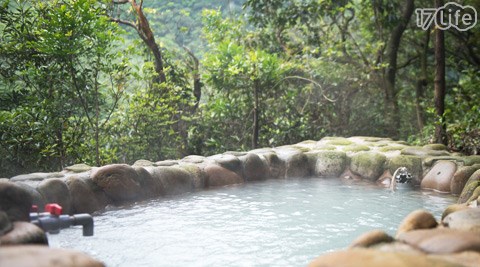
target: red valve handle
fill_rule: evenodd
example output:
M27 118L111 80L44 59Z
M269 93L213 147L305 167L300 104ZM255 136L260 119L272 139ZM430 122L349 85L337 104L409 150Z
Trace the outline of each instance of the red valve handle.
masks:
M62 214L62 208L59 204L55 203L45 204L45 211L51 214L52 215L58 216Z
M38 206L36 205L32 205L30 212L37 213L38 211Z

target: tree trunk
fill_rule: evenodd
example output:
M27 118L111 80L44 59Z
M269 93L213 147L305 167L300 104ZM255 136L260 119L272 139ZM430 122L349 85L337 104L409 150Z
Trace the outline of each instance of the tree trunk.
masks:
M399 110L397 96L397 91L395 87L395 82L397 70L397 59L401 38L406 28L414 9L414 0L407 0L400 19L397 25L391 33L386 53L388 66L385 77L385 97L387 110L389 118L387 121L390 125L387 126L390 131L391 137L398 138L400 126L401 126L400 121Z
M253 120L253 126L252 145L252 149L254 149L258 147L259 129L259 81L256 79L254 82L254 99Z
M430 31L426 30L425 33L425 38L422 49L419 53L420 60L420 76L417 81L416 88L415 101L417 121L417 125L420 133L422 132L425 125L425 120L424 111L422 105L425 95L426 87L428 83L427 60L429 43L430 39Z
M130 3L135 14L137 19L135 23L128 21L116 18L111 18L112 21L125 25L129 26L135 29L140 37L144 42L152 53L154 57L154 64L157 75L153 82L162 83L166 82L166 78L164 70L163 61L163 57L160 48L156 42L155 38L148 21L145 15L144 15L142 6L143 4L143 0L138 4L136 0L111 0L114 5Z
M435 109L437 117L439 121L436 124L435 131L435 135L434 139L436 143L441 143L447 145L446 126L444 114L445 106L444 99L445 101L445 91L446 87L445 80L445 58L444 35L444 31L437 28L435 30L435 65L436 69L434 83L434 97ZM435 0L435 4L436 8L443 7L443 0ZM436 15L439 16L440 12Z
M202 87L203 85L200 78L199 65L199 61L198 59L189 48L183 46L184 50L189 54L193 61L193 65L191 66L192 70L193 84L193 94L195 98L195 105L193 111L194 113L197 108L198 108L200 101L202 93Z

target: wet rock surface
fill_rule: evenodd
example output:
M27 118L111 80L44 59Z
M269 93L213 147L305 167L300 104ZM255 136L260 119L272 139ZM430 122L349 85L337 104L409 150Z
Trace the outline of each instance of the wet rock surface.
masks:
M28 222L31 205L36 204L41 210L45 203L56 202L62 205L66 213L91 213L102 210L108 205L115 205L195 191L210 187L226 186L260 180L314 177L331 178L335 177L364 180L385 186L397 168L406 167L414 178L414 185L421 185L422 189L446 192L459 196L457 205L447 206L440 222L432 215L425 211L415 211L399 223L397 234L394 238L380 229L358 236L346 250L328 253L314 260L310 266L477 266L480 261L480 207L480 156L464 156L448 152L444 145L434 144L418 147L410 146L404 142L385 138L356 136L348 138L338 137L327 137L317 141L309 140L297 144L271 148L261 148L250 151L233 151L207 157L195 155L176 160L139 160L134 165L116 164L96 167L80 164L69 166L60 172L23 174L7 179L0 179L0 245L29 243L46 244L47 240L42 230ZM22 259L11 250L5 250L2 246L0 260L4 266L4 256L8 255L7 259L19 263L23 260L38 263L33 266L50 266L55 256L41 256L39 252L49 248L27 247L23 254L28 256ZM62 255L62 266L104 266L98 262L73 252L54 250L54 254Z
M44 246L35 246L31 245L29 246L17 246L3 247L0 250L0 263L4 266L43 267L50 267L54 266L71 267L104 267L104 264L82 253L70 250L49 248Z

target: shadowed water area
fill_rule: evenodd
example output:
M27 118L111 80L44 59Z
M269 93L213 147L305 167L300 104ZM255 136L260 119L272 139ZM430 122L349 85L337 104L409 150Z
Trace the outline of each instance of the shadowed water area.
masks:
M303 266L322 253L344 248L359 235L373 229L382 229L393 236L399 224L406 215L419 208L429 211L439 218L444 208L455 201L455 197L430 191L398 191L394 193L372 184L342 179L312 179L271 180L219 188L131 205L108 210L95 217L95 235L91 237L81 237L81 230L73 228L63 230L57 235L48 235L51 247L72 248L83 251L111 266Z

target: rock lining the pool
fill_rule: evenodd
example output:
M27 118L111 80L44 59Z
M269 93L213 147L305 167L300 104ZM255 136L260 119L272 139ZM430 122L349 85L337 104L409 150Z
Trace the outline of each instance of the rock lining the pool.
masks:
M223 186L267 179L282 179L312 177L338 177L348 179L360 179L374 182L381 186L388 187L393 173L398 167L406 167L413 176L415 185L421 188L459 195L458 205L446 209L441 222L437 223L431 214L420 212L409 214L399 228L399 234L394 238L381 231L366 234L353 242L351 247L343 251L326 254L312 262L310 266L337 266L347 259L350 266L394 266L412 266L429 266L434 264L449 266L473 266L480 261L480 209L477 204L480 200L480 156L465 156L447 151L445 146L438 144L427 145L422 147L409 146L404 141L395 141L388 138L366 137L326 137L319 141L305 141L297 144L278 147L257 149L247 152L228 152L208 157L193 155L177 160L167 160L155 162L140 160L131 165L115 164L99 167L77 164L55 173L36 173L20 175L7 179L0 179L0 245L39 243L47 244L44 234L28 223L29 209L32 203L42 209L45 203L57 202L69 213L92 213L103 210L107 205L117 205L200 190L211 187ZM409 260L399 261L402 257Z

